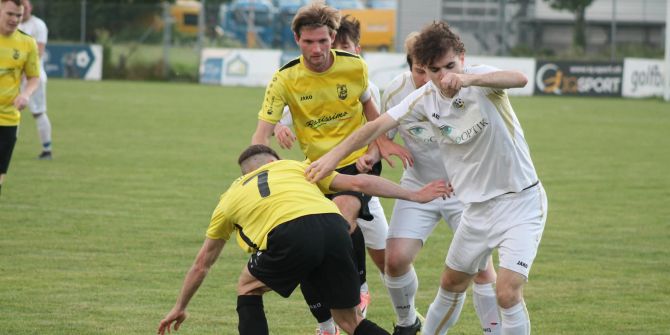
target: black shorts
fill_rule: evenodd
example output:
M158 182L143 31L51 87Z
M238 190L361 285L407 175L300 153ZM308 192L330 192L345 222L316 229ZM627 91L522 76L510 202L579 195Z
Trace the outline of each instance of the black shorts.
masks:
M337 193L326 195L331 200L338 196L343 195L351 195L357 197L361 203L361 206L359 212L358 217L367 221L373 220L373 217L370 212L368 204L372 196L363 193L352 191L344 191ZM335 170L339 173L350 175L356 175L361 174L356 167L356 163L345 166ZM374 164L372 170L367 173L369 174L378 176L381 174L382 166L381 161Z
M268 235L267 249L253 253L246 267L251 274L283 297L289 297L300 282L308 282L317 289L326 305L332 308L350 308L360 304L360 285L357 271L353 261L353 247L348 232L349 225L341 215L333 213L325 213L305 216L289 221L274 228Z
M13 151L17 138L18 126L0 126L0 174L6 174L8 170Z

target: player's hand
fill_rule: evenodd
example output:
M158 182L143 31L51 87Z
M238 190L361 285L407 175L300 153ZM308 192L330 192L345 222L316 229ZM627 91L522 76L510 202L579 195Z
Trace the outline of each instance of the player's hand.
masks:
M13 103L14 107L15 107L19 110L23 110L27 105L29 101L29 97L27 95L23 94L19 94L15 99Z
M439 197L445 199L453 194L453 189L451 184L447 184L444 180L436 180L426 184L421 190L414 192L414 195L411 200L420 203L426 203L431 201Z
M277 122L275 126L274 131L275 136L281 148L286 149L291 149L293 144L296 140L296 136L293 133L290 128Z
M305 171L306 179L311 182L314 183L320 180L329 175L334 171L338 164L339 160L332 158L332 152L329 152L317 160L313 162L307 167Z
M360 157L359 158L356 162L356 166L357 170L361 173L367 173L372 170L373 166L380 160L378 153L378 151L375 150L373 153L369 152ZM378 154L375 155L374 153Z
M409 151L404 147L394 142L384 135L383 135L375 140L380 154L383 159L394 169L395 165L391 159L391 156L396 156L400 159L402 163L404 168L406 168L413 165L413 157Z
M444 75L441 79L439 83L440 88L443 94L450 98L454 97L458 93L462 87L466 87L469 85L464 85L463 75L455 73L449 72Z
M174 330L178 331L181 325L188 316L185 310L180 310L175 307L168 313L160 323L156 334L164 335L167 329L167 333L171 333L170 327L174 321Z

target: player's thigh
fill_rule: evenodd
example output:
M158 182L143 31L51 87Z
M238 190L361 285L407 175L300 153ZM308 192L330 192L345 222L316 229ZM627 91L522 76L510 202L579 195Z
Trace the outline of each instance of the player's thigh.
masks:
M46 82L40 81L38 87L31 96L29 100L28 106L32 114L41 114L47 112L47 107L46 86Z
M245 265L242 270L239 278L237 287L238 295L258 295L271 290L270 288L258 279L251 274Z
M414 202L398 199L395 203L388 232L387 239L394 238L407 238L420 240L424 243L432 232L436 226L441 217L440 208L440 203L434 200L425 204L421 204Z
M0 126L0 173L3 174L7 172L9 167L9 163L11 159L12 153L14 149L17 138L18 126Z
M493 241L490 240L491 214L491 206L489 202L483 202L466 205L457 228L452 239L446 259L446 265L450 268L457 271L469 274L474 274L486 268L488 258L495 246Z
M440 200L442 205L440 210L442 217L449 226L455 233L457 227L460 222L464 207L465 207L463 203L456 198L452 197L444 200L440 199L435 200Z
M496 226L499 243L499 266L519 273L527 278L536 255L546 222L547 208L547 199L543 188L541 184L525 191L507 196L500 200L494 215L498 218Z
M366 247L371 249L378 250L385 249L388 225L382 205L378 197L372 197L368 204L369 209L374 219L369 221L359 218L357 220L357 225L361 228L364 238Z
M348 308L356 306L360 303L360 285L358 272L353 260L354 258L353 246L351 239L342 222L333 221L325 227L327 239L323 241L324 258L321 263L310 275L308 279L311 285L315 287L322 295L326 304L332 308Z

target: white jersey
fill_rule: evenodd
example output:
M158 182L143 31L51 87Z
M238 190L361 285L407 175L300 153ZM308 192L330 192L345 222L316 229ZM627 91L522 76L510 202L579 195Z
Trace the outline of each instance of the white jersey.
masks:
M424 185L436 179L449 179L441 158L442 153L437 143L433 142L428 142L418 139L411 135L410 130L412 124L420 120L411 115L407 115L402 121L398 128L405 145L411 153L414 158L414 162L413 166L407 168L403 174L401 182L404 186L409 186L410 182L413 186ZM408 96L417 89L411 75L411 72L407 71L395 77L384 92L382 104L382 111L385 112L402 102L403 98Z
M38 44L42 44L46 45L48 38L48 29L44 21L39 18L35 16L31 16L31 18L19 24L18 29L33 37ZM46 78L46 73L44 70L45 57L40 56L40 61L41 67L40 76L41 80Z
M438 145L442 153L440 157L449 176L458 198L465 203L481 202L509 192L518 192L538 181L537 177L521 127L504 90L475 86L463 88L452 98L441 96L439 88L430 82L412 93L397 106L386 112L399 123L415 140ZM465 67L464 72L470 74L486 73L498 70L488 66Z

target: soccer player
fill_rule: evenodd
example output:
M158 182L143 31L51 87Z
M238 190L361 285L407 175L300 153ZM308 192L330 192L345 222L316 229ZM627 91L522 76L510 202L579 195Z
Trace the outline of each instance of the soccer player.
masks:
M18 29L31 36L36 40L40 59L41 68L38 87L29 100L29 107L35 120L42 147L42 151L38 157L40 160L52 160L52 154L51 124L47 114L46 91L47 77L44 68L44 53L48 36L48 30L44 21L32 14L32 3L28 0L21 0L24 8L23 18Z
M37 88L39 84L39 60L36 42L33 38L17 29L23 14L23 5L21 0L0 0L0 68L4 69L0 74L0 86L1 90L0 97L0 192L8 169L17 137L18 127L20 120L20 110L26 107L31 95ZM24 90L20 92L21 80L24 74L28 80Z
M415 309L415 298L419 282L412 263L425 242L441 218L455 231L461 217L463 205L455 196L447 199L436 199L426 204L419 204L402 200L396 200L390 225L387 243L385 281L397 318L393 335L417 334L422 326ZM444 178L448 176L442 163L440 148L436 143L419 141L410 134L411 125L404 123L392 131L391 138L398 129L404 142L414 158L414 165L405 170L400 182L402 186L411 189L418 189L434 178ZM496 275L491 261L485 271L476 274L473 290L475 306L484 334L500 335L500 321L496 300L494 284ZM425 68L414 64L412 53L413 46L419 34L415 32L406 37L405 45L409 70L395 77L384 92L382 110L384 112L399 104L404 98L429 81Z
M448 196L451 192L443 180L437 180L418 191L409 191L381 177L364 174L350 175L334 173L314 185L304 178L306 163L280 159L274 150L264 145L253 145L242 152L238 160L243 176L235 180L221 198L213 213L204 243L186 277L175 305L159 324L158 333L163 334L173 326L176 331L185 319L187 305L203 281L231 235L236 232L239 246L252 254L238 281L237 311L239 318L238 330L241 335L261 335L269 333L261 295L272 289L284 297L289 297L299 283L312 283L328 304L337 323L349 334L390 334L372 322L361 317L356 310L359 300L359 282L352 255L352 243L348 233L349 226L333 202L324 197L322 192L349 190L387 197L397 197L414 201L426 202L438 197Z
M384 255L388 225L384 211L380 201L378 197L371 197L368 205L370 213L374 218L370 221L358 218L357 223L362 232L368 253L383 276L384 270ZM345 15L341 20L335 38L332 48L349 52L353 54L360 55L361 51L360 42L360 22L349 15ZM283 111L282 119L275 126L274 133L277 140L282 148L290 149L295 141L295 136L288 126L292 125L292 120L290 112L287 106ZM361 286L361 304L360 308L363 316L365 317L370 300L370 294L367 282L363 282ZM379 90L369 79L368 86L376 106L380 106L381 101ZM361 261L365 261L364 254Z
M441 158L458 198L465 203L465 207L447 255L438 293L429 308L422 334L444 334L456 323L463 305L466 290L475 275L487 267L487 260L495 247L499 251L499 268L496 284L497 301L501 311L502 335L530 334L530 321L523 298L523 289L535 258L546 220L547 198L533 165L523 132L510 103L505 89L526 86L527 78L518 71L503 71L487 66L464 67L465 48L459 36L453 32L445 22L434 22L423 29L414 46L412 55L415 62L428 70L430 82L412 93L399 104L353 134L330 152L311 164L307 171L307 177L314 182L332 171L341 157L371 141L380 134L402 124L416 140L437 144L442 152Z
M340 21L340 12L320 2L314 2L299 9L292 22L292 29L302 55L286 64L276 72L267 87L256 130L252 138L252 144L269 144L275 125L281 119L284 106L289 106L299 144L307 159L314 161L327 152L348 135L365 124L366 120L373 120L379 116L378 110L372 99L368 85L367 65L358 55L331 49ZM363 235L356 222L358 217L368 220L372 219L368 205L371 195L355 192L342 192L330 196L349 223L361 282L365 282L365 247ZM315 292L308 284L300 286L311 310L319 322L321 334L337 334L330 319L330 313L319 306L323 306ZM348 174L359 174L355 162L368 150L366 146L345 157L337 164L338 172ZM384 136L377 144L384 147L395 148L399 147ZM403 162L411 161L403 148L397 152ZM369 173L379 175L381 171L381 163L377 163Z

